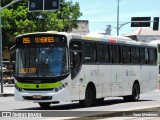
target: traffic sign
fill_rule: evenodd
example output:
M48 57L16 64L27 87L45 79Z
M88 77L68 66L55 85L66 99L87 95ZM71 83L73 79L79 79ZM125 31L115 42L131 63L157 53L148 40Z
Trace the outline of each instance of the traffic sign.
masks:
M29 5L28 3L29 6L28 7L29 11L34 11L43 10L43 0L29 0Z
M131 27L150 27L150 23L151 17L132 17L131 20Z
M30 11L34 11L49 10L58 10L60 7L60 0L29 0L28 6L28 10Z
M153 30L158 30L159 28L159 17L154 17L153 26Z
M44 10L55 10L59 9L60 5L59 4L59 0L44 0Z

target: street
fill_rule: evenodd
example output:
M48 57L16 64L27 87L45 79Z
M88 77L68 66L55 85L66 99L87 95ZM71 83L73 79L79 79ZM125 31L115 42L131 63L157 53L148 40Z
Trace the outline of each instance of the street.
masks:
M108 98L100 105L95 106L93 107L85 108L81 108L77 102L68 103L52 104L50 108L46 110L41 109L37 103L20 101L16 101L14 100L14 96L2 97L0 97L0 111L10 111L27 112L25 111L31 112L29 111L36 112L42 112L42 116L49 117L72 117L91 116L96 116L100 114L105 114L117 112L121 115L123 113L119 113L124 111L123 115L127 115L128 114L127 111L159 111L160 109L160 90L156 90L154 91L142 94L139 102L125 102L124 103L123 98L119 97ZM9 86L8 87L4 87L4 92L13 92L13 87ZM153 109L147 109L149 108L155 108ZM112 116L113 118L113 114L111 114Z

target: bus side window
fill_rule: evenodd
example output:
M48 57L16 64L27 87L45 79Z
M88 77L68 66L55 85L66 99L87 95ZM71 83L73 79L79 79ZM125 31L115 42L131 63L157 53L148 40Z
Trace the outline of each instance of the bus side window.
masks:
M130 48L129 46L123 46L122 48L123 58L122 56L123 64L130 64L131 61Z
M148 64L148 49L144 47L141 47L141 53L140 51L141 55L141 64Z
M109 63L110 61L110 54L109 45L107 44L98 44L97 49L97 54L98 52L97 57L97 62L100 63L104 63L102 64L106 63Z
M112 63L118 64L122 62L121 55L121 47L118 45L113 45L111 46L112 58Z
M156 56L156 50L152 48L150 48L149 51L149 64L153 64L152 65L156 64L157 57Z
M145 48L145 63L148 64L149 64L149 57L148 52L148 48Z
M131 49L131 63L134 64L140 64L140 48L135 46L134 45Z

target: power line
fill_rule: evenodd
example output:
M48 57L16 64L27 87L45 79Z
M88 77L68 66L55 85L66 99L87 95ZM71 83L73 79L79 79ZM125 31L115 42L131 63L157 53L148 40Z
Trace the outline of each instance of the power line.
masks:
M91 23L118 23L116 22L88 22ZM127 22L120 22L122 24Z

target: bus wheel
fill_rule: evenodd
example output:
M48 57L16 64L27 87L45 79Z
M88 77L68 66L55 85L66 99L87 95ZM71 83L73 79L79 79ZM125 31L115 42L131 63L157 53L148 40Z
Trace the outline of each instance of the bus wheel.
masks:
M140 97L140 89L138 84L136 83L135 83L132 90L132 94L131 98L132 96L132 101L138 101Z
M81 106L86 107L90 107L94 105L96 101L96 98L95 89L92 88L94 87L88 86L85 93L85 99L80 101L79 102Z
M124 101L131 102L138 101L140 96L140 89L138 84L136 83L135 83L132 89L132 95L126 96L123 97Z
M51 103L49 102L40 102L39 104L42 109L48 109L49 108Z

